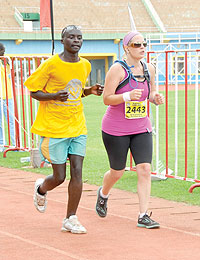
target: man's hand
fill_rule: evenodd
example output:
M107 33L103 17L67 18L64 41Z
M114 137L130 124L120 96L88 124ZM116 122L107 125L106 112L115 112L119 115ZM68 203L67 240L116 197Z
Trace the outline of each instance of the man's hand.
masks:
M96 96L101 96L103 92L104 86L100 84L97 83L97 84L91 87L91 94L98 95Z
M63 102L67 101L69 94L66 90L61 90L56 93L55 94L55 100L59 100L59 101Z

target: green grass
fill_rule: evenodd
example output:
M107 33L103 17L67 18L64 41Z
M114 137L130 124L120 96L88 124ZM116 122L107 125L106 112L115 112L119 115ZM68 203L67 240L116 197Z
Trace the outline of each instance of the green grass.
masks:
M92 184L101 185L103 178L105 172L109 169L109 165L106 152L101 137L101 121L106 108L102 101L102 97L90 96L90 97L83 99L88 130L88 137L86 155L84 162L83 175L83 181ZM152 196L163 198L169 200L183 202L194 205L200 205L200 189L196 188L192 194L188 192L189 188L193 183L191 182L178 180L169 178L169 179L162 181L152 181ZM8 152L6 158L0 157L0 165L5 167L12 168L21 169L25 171L29 171L47 175L52 173L52 168L38 168L34 169L28 168L24 168L24 166L29 166L29 163L20 163L20 158L23 157L30 156L29 152ZM189 157L188 162L188 175L192 177L194 174L194 134L190 129L194 129L194 107L190 104L194 104L194 91L190 91L188 97L190 105L188 110L191 111L188 124L188 153ZM179 114L180 118L179 123L179 158L178 176L182 176L184 173L184 119L184 91L179 91L179 98L180 109ZM174 170L174 112L174 93L169 91L169 165L170 169ZM118 182L115 187L123 190L127 190L133 192L137 192L137 177L135 172L130 171L126 171L123 177ZM165 112L165 105L160 108L160 127L159 133L160 139L160 157L165 164L165 122L164 118ZM152 105L153 114L155 114L155 107ZM67 178L69 178L69 167L67 170ZM129 158L128 156L127 166L129 166Z
M195 98L195 91L191 89L188 93L188 106L187 110L188 114L188 121L187 125L188 129L187 144L187 153L188 159L187 164L188 164L187 168L188 178L194 178L194 173L195 163L194 159L195 151L195 108L194 104ZM178 153L178 176L184 177L185 171L185 118L185 95L184 91L178 91ZM175 166L175 96L175 92L170 90L169 94L168 107L168 131L169 167L170 169L174 170ZM165 119L166 108L164 104L164 106L160 106L159 113L159 131L160 155L161 159L164 164L166 163L165 157L166 143L166 137L165 130L166 126ZM200 113L198 116L198 148L200 152ZM154 117L155 119L155 106L153 106L152 109ZM198 161L198 165L200 165L200 158ZM199 112L200 110L200 101L199 103ZM199 93L199 99L200 97L200 91Z

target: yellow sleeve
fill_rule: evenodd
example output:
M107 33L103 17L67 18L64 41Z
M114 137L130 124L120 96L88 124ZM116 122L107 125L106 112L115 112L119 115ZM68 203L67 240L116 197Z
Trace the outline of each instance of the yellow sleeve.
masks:
M87 66L87 70L88 72L87 79L91 71L91 64L88 60Z
M86 69L87 73L86 77L86 81L83 87L84 89L86 84L87 84L89 75L91 72L91 64L87 59L86 61Z
M43 90L45 87L48 81L50 76L49 69L49 61L47 60L41 64L31 75L25 82L24 85L31 91L35 92L39 90Z

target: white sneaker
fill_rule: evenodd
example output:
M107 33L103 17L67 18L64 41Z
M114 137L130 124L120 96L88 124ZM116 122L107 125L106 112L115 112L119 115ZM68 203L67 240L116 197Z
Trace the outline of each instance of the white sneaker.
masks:
M69 218L65 218L63 221L62 227L61 230L63 232L67 232L67 231L72 233L81 234L87 233L87 230L82 226L78 220L77 216L75 215L70 216Z
M44 213L46 209L47 203L46 197L47 193L44 195L40 195L38 192L38 188L44 181L44 179L40 178L41 179L37 179L35 183L34 194L34 204L36 208L39 212Z

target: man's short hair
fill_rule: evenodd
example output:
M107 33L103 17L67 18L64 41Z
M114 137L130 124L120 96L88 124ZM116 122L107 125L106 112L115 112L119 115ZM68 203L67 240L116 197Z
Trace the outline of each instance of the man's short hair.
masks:
M1 42L0 44L0 49L3 50L4 49L5 51L5 48L3 44Z
M63 38L66 32L74 29L77 30L81 30L81 27L79 26L73 25L69 25L64 28L63 29L61 33L61 37Z

